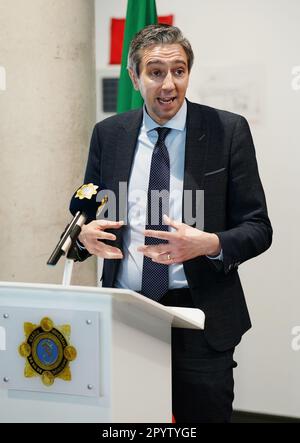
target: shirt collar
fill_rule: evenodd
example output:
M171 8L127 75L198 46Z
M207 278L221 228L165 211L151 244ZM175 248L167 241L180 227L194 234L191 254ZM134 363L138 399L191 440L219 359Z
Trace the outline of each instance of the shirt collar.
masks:
M185 99L183 103L183 104L179 110L172 119L169 120L164 126L169 128L174 129L181 131L185 129L186 124L187 110L187 104ZM145 105L143 107L143 121L142 125L144 128L146 132L148 132L158 127L159 126L149 115L146 110Z

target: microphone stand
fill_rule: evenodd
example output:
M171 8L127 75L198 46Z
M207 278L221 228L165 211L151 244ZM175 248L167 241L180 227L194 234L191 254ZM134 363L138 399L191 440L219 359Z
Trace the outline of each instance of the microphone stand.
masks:
M74 260L69 258L66 258L64 267L64 271L63 275L62 284L64 286L70 286L71 284L72 273L74 264Z
M62 284L64 286L70 286L71 284L72 273L75 260L76 261L81 261L79 254L78 247L77 243L76 243L78 235L81 229L81 226L78 232L78 230L71 232L70 236L71 238L71 245L70 245L66 254Z

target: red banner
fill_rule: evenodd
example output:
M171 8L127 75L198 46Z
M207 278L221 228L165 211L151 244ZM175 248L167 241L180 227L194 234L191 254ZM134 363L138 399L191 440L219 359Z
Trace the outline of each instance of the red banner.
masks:
M110 39L111 43L110 48L110 64L121 64L122 52L123 40L125 25L125 18L117 19L119 18L111 18L111 32ZM158 16L158 22L171 25L173 24L173 15L166 16Z

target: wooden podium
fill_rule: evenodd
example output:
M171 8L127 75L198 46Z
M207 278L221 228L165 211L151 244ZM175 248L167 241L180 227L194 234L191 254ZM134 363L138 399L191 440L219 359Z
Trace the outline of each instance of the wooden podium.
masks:
M171 422L171 327L204 329L204 313L197 309L165 307L132 291L114 289L73 286L1 282L0 290L0 422L145 422Z

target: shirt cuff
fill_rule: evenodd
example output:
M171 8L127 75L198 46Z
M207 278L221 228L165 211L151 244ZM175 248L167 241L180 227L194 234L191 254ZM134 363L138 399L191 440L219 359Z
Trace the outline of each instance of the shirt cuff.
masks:
M77 245L80 250L86 250L85 246L77 239L76 242Z
M212 260L218 260L223 261L223 251L222 248L219 254L220 255L214 256L208 256L206 257Z

